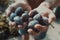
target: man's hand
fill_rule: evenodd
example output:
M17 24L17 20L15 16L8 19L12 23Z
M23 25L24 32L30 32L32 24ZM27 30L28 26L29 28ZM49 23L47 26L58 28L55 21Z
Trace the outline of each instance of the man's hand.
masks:
M29 15L35 14L33 13L34 10L37 11L39 14L42 15L42 17L47 17L48 18L48 22L50 25L56 18L52 10L50 10L49 6L43 6L42 3L41 6L37 7L37 8L31 11L30 11ZM43 32L47 31L48 28L47 26L43 26L42 24L41 27L35 27L36 29L39 30L39 28L41 29L40 31ZM32 29L33 32L31 32L31 34L34 32L35 33ZM42 28L42 29L41 28ZM37 34L38 34L38 33Z
M31 9L31 7L26 3L25 3L21 2L23 3L18 2L11 4L6 10L6 14L8 18L10 16L12 12L14 12L16 8L21 7L25 10L30 11ZM12 22L8 24L12 26L16 24L17 23Z

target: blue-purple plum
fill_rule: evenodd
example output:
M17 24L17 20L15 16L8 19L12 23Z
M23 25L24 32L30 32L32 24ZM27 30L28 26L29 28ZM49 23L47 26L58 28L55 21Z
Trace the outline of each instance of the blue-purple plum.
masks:
M14 21L14 17L17 16L15 13L11 13L10 18L9 16L10 21Z
M43 21L42 25L44 25L48 26L49 25L48 20L48 18L47 17L43 17Z
M18 16L14 17L14 22L18 25L22 25L23 23L22 18Z
M21 16L24 22L28 21L29 17L28 13L23 13L22 16Z
M33 26L40 23L36 20L33 20L29 22L28 27L35 27Z
M24 11L25 10L21 7L18 7L15 11L15 13L19 16L21 16Z
M36 32L40 32L35 28L33 27L37 24L38 24L40 23L36 20L31 20L33 21L30 21L28 25L28 29L31 29L35 31Z
M48 21L48 18L47 17L43 17L43 20Z
M42 16L40 14L36 14L33 18L35 20L40 21L38 22L42 21Z

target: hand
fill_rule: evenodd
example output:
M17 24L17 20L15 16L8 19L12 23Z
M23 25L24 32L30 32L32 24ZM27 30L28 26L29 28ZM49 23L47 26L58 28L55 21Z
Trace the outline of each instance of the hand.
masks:
M17 2L12 4L6 9L6 13L7 17L9 17L11 13L15 11L16 8L21 7L25 10L30 11L31 9L31 8L28 4ZM11 26L15 26L14 25L16 26L16 23L14 22L9 22L10 27ZM18 27L20 27L19 24ZM22 28L22 27L21 26L21 28Z
M55 16L52 10L49 9L49 6L46 7L46 6L43 6L42 5L38 7L36 9L34 9L32 11L31 10L29 14L31 16L32 14L35 14L33 13L34 10L37 11L39 14L42 15L42 17L47 17L48 19L48 23L50 24L54 21L53 19L55 19ZM40 30L41 32L46 32L48 28L47 26L40 25L40 26L35 26L35 29ZM33 31L33 29L29 29L32 30L32 31L30 31L28 30L29 33L33 35L33 32L34 32L34 35L35 33L38 34L39 34ZM33 31L33 32L32 32Z

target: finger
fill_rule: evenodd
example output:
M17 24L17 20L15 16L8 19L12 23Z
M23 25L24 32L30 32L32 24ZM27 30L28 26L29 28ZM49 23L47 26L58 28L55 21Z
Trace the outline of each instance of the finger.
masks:
M14 6L15 3L11 5L5 10L7 11L5 11L7 16L10 16L11 13L14 9L15 4ZM13 6L12 7L12 5L13 5Z
M18 29L23 29L23 26L22 25L18 25Z
M36 24L34 27L35 29L36 27L36 29L41 31L42 30L42 26L40 24Z
M37 14L39 13L35 10L33 10L29 12L29 16L32 17Z

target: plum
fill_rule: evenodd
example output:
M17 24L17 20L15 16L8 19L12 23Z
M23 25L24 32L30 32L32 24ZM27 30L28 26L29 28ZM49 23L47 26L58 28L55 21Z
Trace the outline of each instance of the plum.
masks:
M42 16L40 14L36 14L33 18L35 20L40 21L38 22L42 21Z
M28 27L28 29L32 29L36 32L38 32L40 31L35 28L33 27L37 24L38 24L40 23L36 20L31 20L33 21L29 22Z
M22 16L21 16L24 22L28 21L29 17L28 13L23 13Z
M48 21L48 18L47 17L43 17L43 20Z
M28 27L34 27L35 24L39 24L40 23L36 20L33 20L29 22Z
M22 18L18 16L14 17L14 22L18 25L22 25L23 23Z
M10 18L9 16L10 21L15 21L13 20L14 18L14 17L18 16L14 13L11 13Z
M43 17L43 24L41 25L45 25L48 26L49 25L48 20L48 18L47 17Z
M18 7L15 11L15 13L19 16L21 16L24 11L22 7Z

